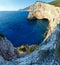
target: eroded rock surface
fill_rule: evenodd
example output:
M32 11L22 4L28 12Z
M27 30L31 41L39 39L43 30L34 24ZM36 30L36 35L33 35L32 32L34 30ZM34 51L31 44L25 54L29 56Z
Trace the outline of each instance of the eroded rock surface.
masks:
M38 19L44 19L44 18L49 20L48 33L46 38L48 38L49 34L50 36L51 34L55 29L58 23L59 25L60 21L60 8L59 7L55 7L55 6L44 3L40 2L36 2L32 7L31 6L29 10L30 10L28 17L29 20L34 20L35 18Z
M14 59L18 57L19 57L19 53L15 47L14 48L12 44L5 36L4 38L0 36L0 54L5 60L9 60Z
M5 62L4 58L0 55L0 64L4 63Z
M60 50L59 52L57 48L60 44L60 40L59 42L60 38L60 25L58 25L54 32L50 35L52 36L47 37L49 38L45 40L42 44L43 45L40 45L38 49L37 49L32 53L28 55L23 58L21 58L14 60L8 62L8 61L3 63L3 64L0 65L60 65L60 54L57 53L56 50L60 53Z

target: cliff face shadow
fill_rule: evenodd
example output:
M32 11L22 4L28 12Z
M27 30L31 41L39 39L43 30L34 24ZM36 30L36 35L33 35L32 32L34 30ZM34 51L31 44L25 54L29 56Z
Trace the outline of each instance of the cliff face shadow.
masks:
M37 23L39 24L40 28L41 32L42 30L42 36L43 38L41 42L43 42L43 41L46 37L48 33L49 27L49 20L45 18L37 20Z
M47 35L49 24L49 20L45 18L37 20L33 21L35 20L30 21L29 19L28 25L31 25L35 28L32 28L34 33L35 30L37 33L39 28L40 34L38 37L41 37L39 38L40 40L35 44L40 44L45 38Z

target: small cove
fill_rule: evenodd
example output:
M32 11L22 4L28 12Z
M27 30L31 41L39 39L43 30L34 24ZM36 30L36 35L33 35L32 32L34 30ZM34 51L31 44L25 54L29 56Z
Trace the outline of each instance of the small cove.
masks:
M45 19L41 20L31 21L27 20L27 17L29 12L25 11L1 11L0 14L0 32L4 34L7 38L8 39L12 42L15 47L17 47L21 45L28 44L38 44L43 41L44 37L44 34L47 28L48 22L47 24L48 20L43 20Z

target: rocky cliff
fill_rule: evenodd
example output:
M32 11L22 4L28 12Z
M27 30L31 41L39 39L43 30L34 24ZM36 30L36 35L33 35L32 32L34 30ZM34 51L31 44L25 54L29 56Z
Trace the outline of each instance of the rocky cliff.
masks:
M52 36L47 37L49 38L47 39L40 45L38 49L37 49L32 53L22 58L14 59L9 61L5 61L1 56L0 59L0 65L60 65L60 25L57 25L56 29L55 30L51 35ZM1 58L2 58L2 59L1 60Z
M6 60L16 59L16 58L20 57L20 55L16 48L15 48L9 40L5 37L0 36L0 55Z
M49 21L48 33L46 39L50 34L51 36L52 31L53 32L57 25L58 24L60 23L60 8L59 7L55 7L55 6L44 3L38 2L36 2L30 9L30 11L28 17L29 20L38 19L48 19Z
M15 54L17 53L15 51L14 53L15 49L11 43L12 42L8 41L4 36L4 38L0 37L0 65L60 65L60 28L59 19L59 15L60 11L59 8L51 5L39 2L37 2L34 6L32 11L30 11L28 18L31 19L33 19L35 16L36 19L40 19L47 18L49 21L49 25L50 29L49 27L48 30L49 36L47 33L48 37L46 37L46 38L39 46L39 48L38 48L32 53L22 58L18 58L17 59L17 55L19 57L19 53ZM49 32L50 30L50 34ZM8 60L7 58L8 56Z

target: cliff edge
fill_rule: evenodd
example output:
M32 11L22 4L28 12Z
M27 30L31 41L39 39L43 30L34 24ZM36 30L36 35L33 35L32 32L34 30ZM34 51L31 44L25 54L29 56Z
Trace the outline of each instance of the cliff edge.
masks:
M60 21L59 17L60 15L60 8L47 4L39 2L35 3L37 4L33 4L35 5L33 6L31 11L29 12L28 19L35 19L33 18L40 19L47 18L49 20L49 24L48 33L46 39L42 42L43 43L39 45L39 48L38 48L32 53L22 58L16 58L18 57L16 56L20 57L18 56L20 55L16 55L20 53L16 53L15 49L9 40L6 39L8 38L3 37L5 38L0 37L0 65L60 65L60 23L59 25ZM17 59L14 59L15 58Z
M30 9L30 11L28 17L29 20L33 20L36 19L34 20L39 19L48 19L49 21L48 31L47 34L46 38L48 38L49 34L50 36L51 34L55 29L58 23L59 25L60 21L60 8L58 7L56 7L52 5L40 2L36 2Z
M0 60L0 61L2 61L2 62L0 62L0 65L60 65L60 25L57 25L56 29L55 30L51 35L51 36L48 37L42 44L42 45L39 46L39 48L37 48L34 52L22 58L18 58L14 60L14 59L10 61L5 61L5 60L4 61L2 57L0 59L2 58L2 60ZM3 61L2 60L3 60Z

